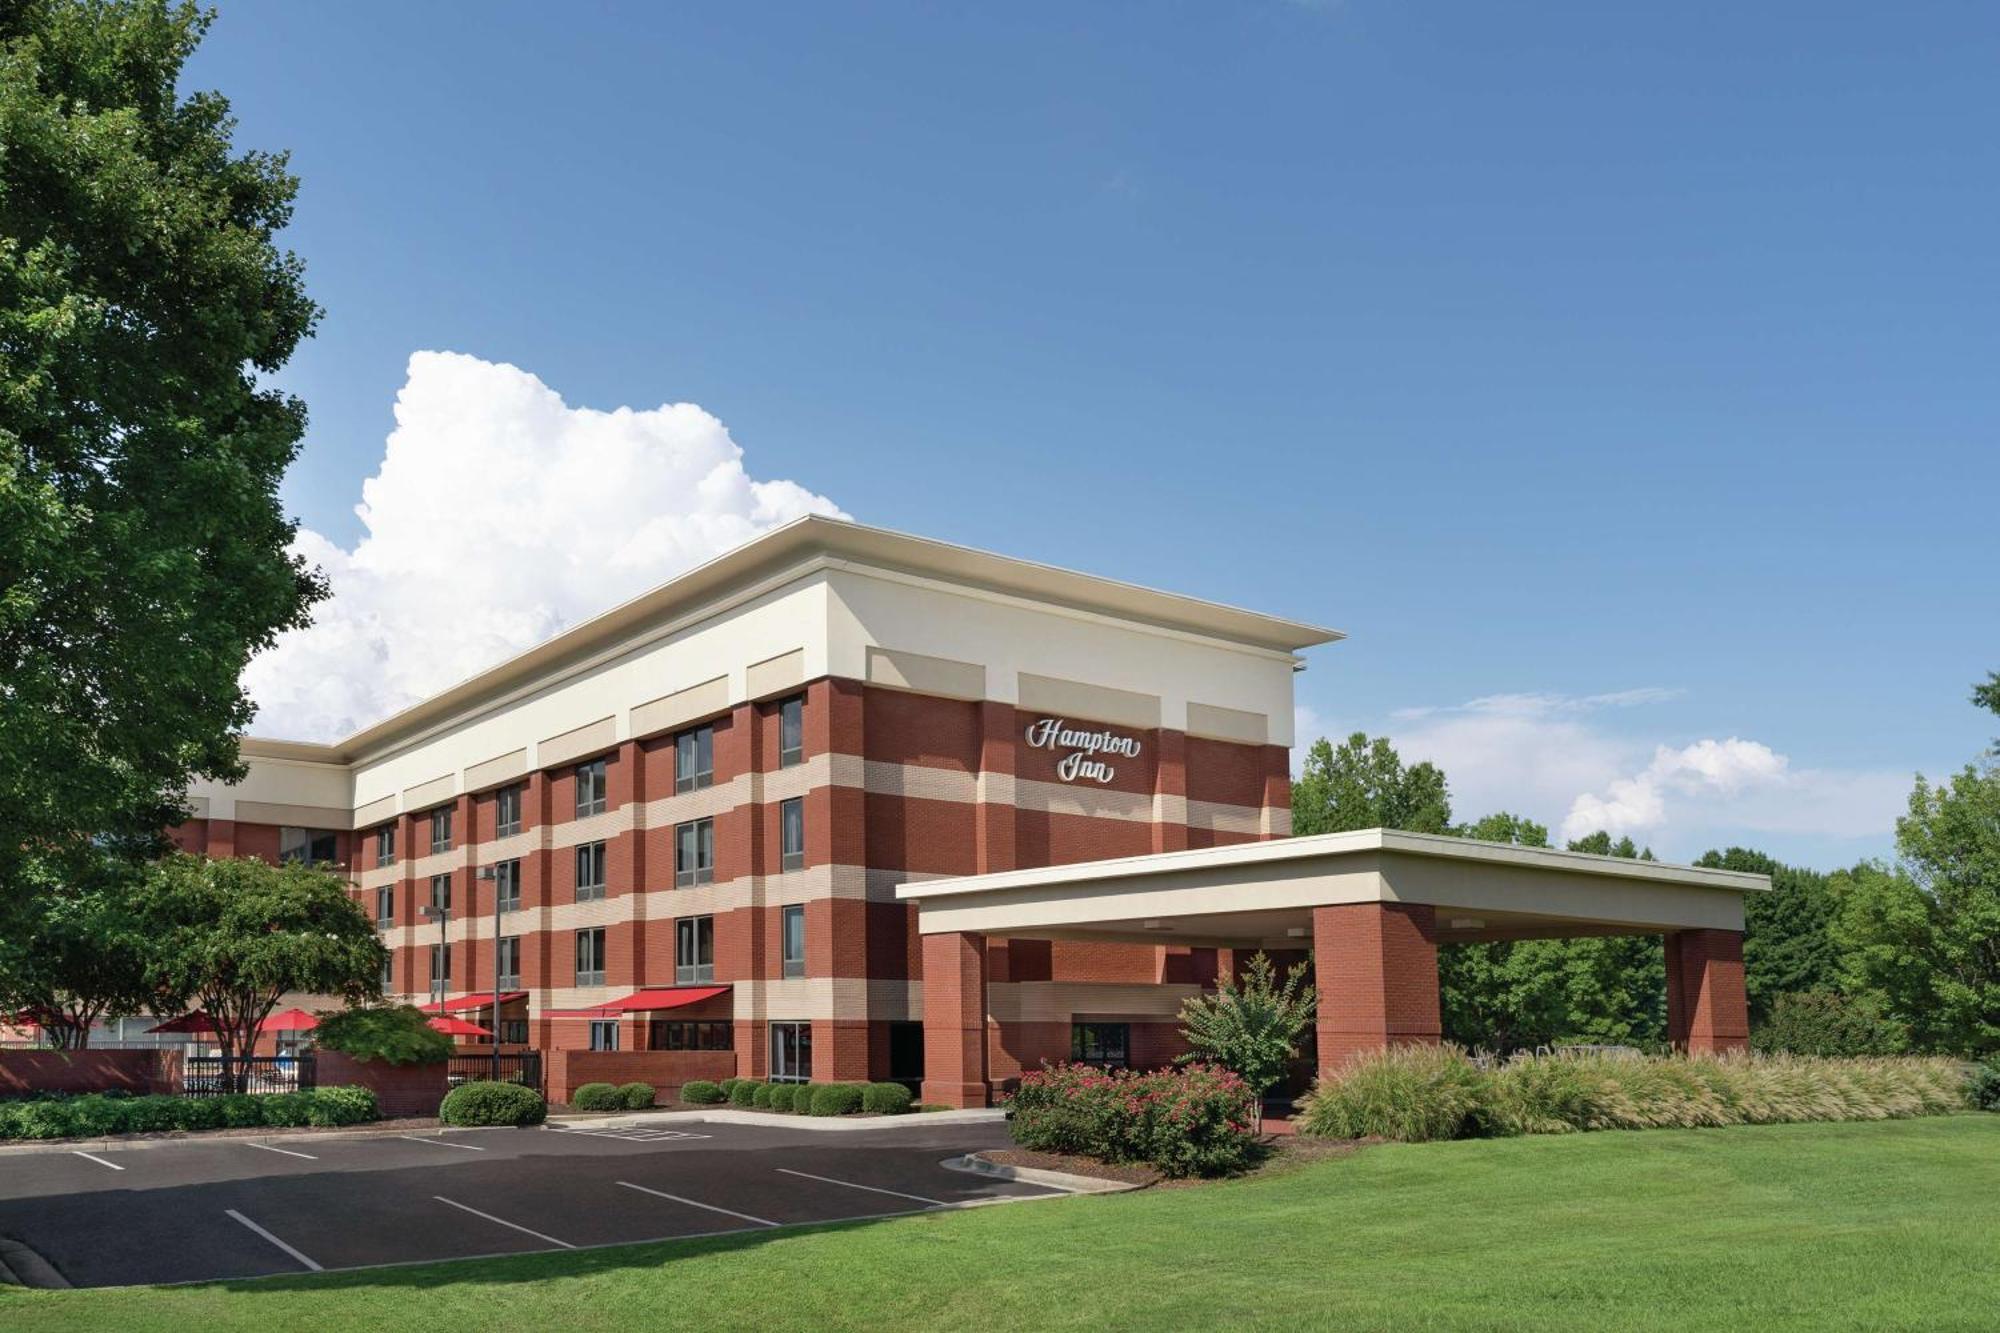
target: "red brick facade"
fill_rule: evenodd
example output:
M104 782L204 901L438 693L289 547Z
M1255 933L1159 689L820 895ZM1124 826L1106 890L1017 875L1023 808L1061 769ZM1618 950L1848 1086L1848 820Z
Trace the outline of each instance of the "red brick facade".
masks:
M1693 1054L1747 1049L1749 1036L1741 932L1702 929L1678 931L1665 937L1669 1042L1676 1048Z

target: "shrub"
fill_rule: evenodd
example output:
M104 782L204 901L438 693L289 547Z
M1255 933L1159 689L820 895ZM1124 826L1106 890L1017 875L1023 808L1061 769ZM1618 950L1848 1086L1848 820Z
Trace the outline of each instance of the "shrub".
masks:
M172 1103L174 1128L183 1131L210 1130L220 1128L226 1124L224 1098L194 1098L178 1097L165 1099Z
M1025 1075L1011 1101L1010 1129L1016 1142L1031 1149L1089 1156L1113 1163L1148 1163L1169 1176L1218 1175L1244 1169L1258 1152L1258 1098L1243 1078L1218 1066L1196 1064L1161 1072L1106 1071L1083 1065L1048 1066Z
M772 1103L772 1097L775 1085L765 1083L754 1086L752 1098L752 1105L759 1109L768 1109Z
M1993 1056L1976 1069L1969 1080L1968 1093L1973 1104L1983 1110L2000 1111L2000 1056Z
M125 1127L128 1132L164 1132L182 1128L179 1113L181 1105L196 1100L170 1096L150 1095L130 1099L125 1105Z
M70 1133L79 1136L95 1137L125 1132L128 1124L128 1101L106 1097L100 1094L89 1094L68 1099L67 1106L71 1126Z
M684 1084L680 1091L680 1100L695 1105L711 1105L721 1103L727 1100L727 1094L717 1083L706 1080L693 1080Z
M379 1103L374 1090L359 1086L333 1086L318 1089L308 1095L307 1118L311 1125L323 1127L336 1127L369 1122L379 1118Z
M746 1108L754 1107L756 1090L763 1085L749 1079L738 1079L729 1090L729 1099L734 1106Z
M66 1101L51 1100L23 1103L15 1111L16 1131L19 1137L32 1140L60 1138L74 1136L77 1132Z
M722 1080L718 1085L726 1099L732 1098L735 1087L739 1084L749 1081L739 1076L732 1076Z
M862 1109L869 1112L894 1115L907 1113L915 1099L906 1087L897 1083L875 1082L865 1086L862 1098Z
M218 1117L222 1126L234 1128L254 1127L264 1123L263 1109L259 1098L253 1094L233 1093L213 1099L218 1108Z
M796 1108L795 1104L799 1086L787 1083L770 1085L769 1105L771 1110L783 1113L792 1113Z
M311 1111L311 1094L299 1092L265 1094L258 1098L264 1124L275 1127L296 1127L308 1124Z
M543 1097L533 1089L512 1082L472 1081L463 1084L449 1093L442 1102L439 1114L444 1123L455 1126L523 1126L541 1123L546 1118L547 1108Z
M811 1086L809 1113L814 1116L836 1116L854 1113L861 1109L865 1085L854 1083L830 1083Z
M363 1007L321 1014L312 1038L316 1047L340 1052L362 1061L380 1061L393 1065L433 1063L448 1059L454 1051L454 1039L429 1026L429 1017L413 1005Z
M1301 1126L1308 1134L1339 1138L1378 1137L1413 1142L1456 1138L1479 1130L1487 1080L1457 1046L1428 1044L1398 1046L1350 1059L1331 1079L1322 1077L1300 1105Z
M633 1081L619 1086L616 1091L621 1105L626 1109L636 1110L652 1108L656 1099L656 1090L653 1085L642 1081Z
M1741 1055L1651 1058L1589 1053L1519 1056L1501 1066L1480 1070L1453 1047L1403 1047L1359 1058L1315 1086L1300 1108L1304 1132L1331 1137L1381 1136L1413 1142L1483 1133L1538 1134L1601 1130L1883 1119L1948 1113L1965 1107L1972 1093L1957 1064L1944 1058L1825 1058L1785 1055Z
M569 1104L576 1110L594 1112L621 1110L623 1105L616 1087L607 1082L591 1082L579 1086L572 1091Z
M1908 1036L1902 1026L1882 1013L1879 1003L1867 996L1851 997L1828 991L1784 993L1776 997L1770 1018L1753 1033L1753 1046L1759 1051L1830 1057L1853 1057L1896 1054L1908 1048Z

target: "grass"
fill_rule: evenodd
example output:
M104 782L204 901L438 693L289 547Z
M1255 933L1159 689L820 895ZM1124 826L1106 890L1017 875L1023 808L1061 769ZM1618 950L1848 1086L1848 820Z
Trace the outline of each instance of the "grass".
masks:
M986 1327L1128 1329L1169 1327L1587 1329L1991 1329L2000 1291L1993 1246L2000 1229L2000 1116L1969 1114L1924 1120L1653 1131L1390 1146L1217 1185L978 1209L810 1231L294 1279L163 1289L56 1293L0 1291L0 1326L17 1333L60 1328L598 1329L623 1326L805 1328Z

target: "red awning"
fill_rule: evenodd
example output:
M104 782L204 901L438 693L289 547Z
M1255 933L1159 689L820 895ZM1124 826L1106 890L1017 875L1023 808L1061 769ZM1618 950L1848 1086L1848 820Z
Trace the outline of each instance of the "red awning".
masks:
M599 1017L617 1014L666 1010L697 1004L728 992L731 986L719 985L644 989L602 1005L571 1010L550 1010L544 1015L551 1017Z
M486 994L439 1002L434 1001L418 1006L421 1011L429 1014L462 1012L488 1008L493 1004L491 994ZM499 999L502 1005L525 999L528 994L524 991L501 992Z

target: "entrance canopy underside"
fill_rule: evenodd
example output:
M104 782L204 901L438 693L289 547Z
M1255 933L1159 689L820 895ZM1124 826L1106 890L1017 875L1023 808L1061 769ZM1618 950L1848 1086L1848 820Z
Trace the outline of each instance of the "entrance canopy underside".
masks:
M1438 943L1605 934L1663 934L1685 929L1743 930L1743 893L1769 890L1767 876L1388 830L1371 829L903 884L896 895L919 905L919 930L925 934L965 932L1007 937L1271 949L1312 947L1315 907L1371 902L1432 905Z

